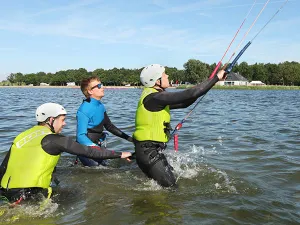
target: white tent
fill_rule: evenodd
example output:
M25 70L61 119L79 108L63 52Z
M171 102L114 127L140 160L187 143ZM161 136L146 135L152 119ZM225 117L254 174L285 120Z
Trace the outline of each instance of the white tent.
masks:
M248 84L255 86L266 85L266 84L260 81L252 81Z

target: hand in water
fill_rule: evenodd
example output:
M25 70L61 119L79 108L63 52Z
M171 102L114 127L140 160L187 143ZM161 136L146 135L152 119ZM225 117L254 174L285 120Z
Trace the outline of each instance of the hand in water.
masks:
M132 161L128 158L133 155L131 153L131 152L122 152L121 158L126 158L127 161Z

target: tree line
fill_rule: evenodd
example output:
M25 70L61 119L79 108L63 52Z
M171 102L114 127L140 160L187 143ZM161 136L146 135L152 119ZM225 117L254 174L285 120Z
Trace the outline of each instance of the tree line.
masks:
M139 76L142 69L135 69L115 68L106 70L104 69L96 69L93 71L88 71L83 68L64 70L54 73L48 73L42 72L25 74L19 73L12 73L6 78L10 83L18 85L31 84L38 87L42 83L46 83L55 86L65 86L69 82L75 82L76 85L80 85L82 79L92 76L98 76L104 85L112 85L119 86L128 84L137 86L141 85L140 83ZM290 62L287 61L282 63L276 64L266 63L268 64L257 63L250 65L246 62L242 62L234 67L233 72L238 72L250 82L254 80L259 80L269 85L291 85L300 86L300 63L294 61ZM183 69L178 69L174 67L166 67L166 72L169 76L169 80L175 83L183 83L188 82L192 84L199 83L206 79L215 68L216 64L208 64L195 59L191 59L183 65Z

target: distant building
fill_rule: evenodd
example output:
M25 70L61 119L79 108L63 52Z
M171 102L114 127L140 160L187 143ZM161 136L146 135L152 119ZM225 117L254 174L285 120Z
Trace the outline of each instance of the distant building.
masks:
M253 86L261 86L266 85L266 84L260 81L251 81L249 84Z
M232 72L228 74L226 79L223 81L219 81L217 84L221 86L231 86L235 85L242 86L244 85L245 86L249 84L248 80L240 74L238 73L236 73Z
M40 86L49 86L49 84L47 83L40 83Z
M75 82L67 82L67 86L76 86Z

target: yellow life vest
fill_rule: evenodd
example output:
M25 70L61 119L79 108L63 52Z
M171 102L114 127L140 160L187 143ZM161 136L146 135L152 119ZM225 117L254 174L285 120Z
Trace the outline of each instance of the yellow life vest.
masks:
M135 124L136 129L133 135L134 139L141 141L145 141L150 140L148 141L164 142L164 143L168 142L169 135L170 131L170 113L169 106L166 106L163 110L156 112L152 112L147 110L144 106L143 101L146 96L153 93L158 92L155 88L145 88L142 93L139 101L138 106L136 111Z
M50 185L53 171L61 155L56 155L54 156L47 153L42 149L41 142L43 138L47 135L52 133L49 128L42 126L37 125L23 132L16 137L13 142L6 171L1 181L1 187L10 189L11 188L31 188L33 187L48 188Z

